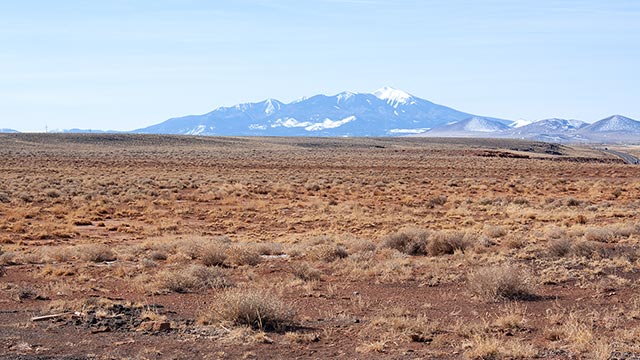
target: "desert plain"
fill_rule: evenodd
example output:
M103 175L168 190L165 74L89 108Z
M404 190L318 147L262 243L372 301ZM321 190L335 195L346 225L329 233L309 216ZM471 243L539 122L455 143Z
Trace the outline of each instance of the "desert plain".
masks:
M265 359L269 358L518 359L640 359L640 168L601 148L512 140L392 138L244 138L103 134L0 134L0 357L8 359ZM616 147L617 151L639 156L639 147Z

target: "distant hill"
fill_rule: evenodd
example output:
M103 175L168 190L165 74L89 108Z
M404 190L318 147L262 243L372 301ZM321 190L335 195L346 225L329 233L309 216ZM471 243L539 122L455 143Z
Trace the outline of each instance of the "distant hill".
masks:
M438 127L419 135L437 137L491 137L512 128L510 126L506 125L504 121L495 120L495 119L474 116L463 120Z
M4 128L0 128L0 133L20 133L17 131L12 129Z

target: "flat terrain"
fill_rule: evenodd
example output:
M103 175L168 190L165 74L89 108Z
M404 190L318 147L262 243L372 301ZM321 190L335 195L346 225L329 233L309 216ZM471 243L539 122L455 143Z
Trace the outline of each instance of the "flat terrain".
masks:
M0 134L0 358L16 359L313 358L561 359L636 358L640 357L640 296L638 292L640 227L640 166L627 164L617 155L594 149L511 140L469 139L398 139L231 138L118 135ZM612 150L638 155L638 148Z

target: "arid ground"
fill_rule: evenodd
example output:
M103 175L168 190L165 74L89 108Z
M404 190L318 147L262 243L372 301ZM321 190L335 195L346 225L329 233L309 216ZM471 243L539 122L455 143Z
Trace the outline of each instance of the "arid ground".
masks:
M640 357L640 216L640 166L626 164L613 154L593 149L508 140L236 138L116 135L0 134L0 358L16 359L313 358L476 359L631 359ZM617 150L638 155L638 147Z

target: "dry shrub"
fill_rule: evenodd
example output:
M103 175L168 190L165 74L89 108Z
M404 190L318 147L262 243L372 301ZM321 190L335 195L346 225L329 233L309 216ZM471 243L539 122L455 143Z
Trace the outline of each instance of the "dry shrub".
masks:
M81 258L86 261L97 262L113 261L117 258L115 254L110 247L104 244L92 244L88 245L85 245L79 248L78 251Z
M260 243L256 245L255 244L256 251L261 255L278 255L283 254L283 248L282 244L278 243Z
M0 277L4 276L5 274L6 276L6 270L4 266L0 265Z
M0 265L17 265L22 263L21 259L19 257L17 252L13 251L8 251L1 254L0 255Z
M572 242L568 239L567 238L555 240L549 242L547 250L550 256L557 257L563 257L567 256L571 253L572 249Z
M574 207L582 205L582 201L579 200L571 197L566 199L565 200L565 205L569 207Z
M611 230L604 228L592 228L587 229L584 236L586 241L609 242L614 239L614 234Z
M226 264L230 266L241 266L245 265L254 266L258 264L262 261L260 254L254 246L247 244L237 244L227 248L225 252L226 257Z
M427 255L427 244L430 234L428 230L413 228L405 228L386 236L383 240L383 247L392 248L409 255Z
M456 251L463 251L468 248L471 242L467 233L459 232L436 232L431 235L427 245L427 253L432 256L436 256L448 254L452 254Z
M386 236L383 242L383 247L392 248L409 255L427 255L436 256L448 254L452 254L456 251L463 251L469 247L472 242L470 234L462 232L447 232L441 231L432 233L427 230L408 228Z
M201 262L206 266L223 266L227 258L226 252L227 248L227 245L220 243L212 243L204 247L201 252L200 257Z
M442 333L438 322L424 315L414 315L411 311L400 308L391 308L383 315L372 319L370 324L375 328L376 332L386 332L387 337L391 337L398 336L404 340L422 343L432 343L438 334Z
M592 241L580 241L573 244L572 248L572 252L575 256L580 257L591 258L598 254L600 254L603 250L603 245L599 243Z
M313 247L308 250L307 255L311 260L330 262L340 259L347 258L348 254L347 250L343 247L339 245L326 244L322 244Z
M506 340L495 337L491 337L486 335L475 335L472 341L472 345L464 352L465 358L476 360L505 359L530 359L536 357L537 353L536 349L530 344L514 340Z
M484 267L472 273L468 279L468 286L472 293L482 299L489 301L516 300L530 300L536 296L532 293L531 278L529 273L523 269L516 266L507 264L495 267L493 266Z
M0 192L0 203L9 203L11 202L11 198L10 195L5 192Z
M507 234L507 230L500 226L488 226L485 230L485 235L491 238L499 238L504 236Z
M149 256L149 259L157 261L162 261L167 260L168 256L167 252L160 250L155 250L151 252Z
M212 305L208 312L200 317L200 321L204 324L230 324L238 326L248 326L254 329L265 331L281 331L294 326L295 312L282 301L273 295L261 289L232 289L219 294L214 300Z
M155 281L152 282L152 286L155 290L181 293L185 293L208 289L229 287L230 283L218 268L212 268L201 265L192 265L184 269L166 269L159 272L155 277Z
M291 272L295 277L304 281L315 281L320 280L321 276L321 272L317 269L311 266L305 262L300 263L295 263L291 265Z
M189 239L189 240L180 241L177 246L179 254L191 260L198 258L202 252L204 245L205 247L205 242L202 240Z
M441 206L447 203L447 196L441 195L440 196L436 196L431 198L427 201L426 206L428 208L433 208L437 206Z

